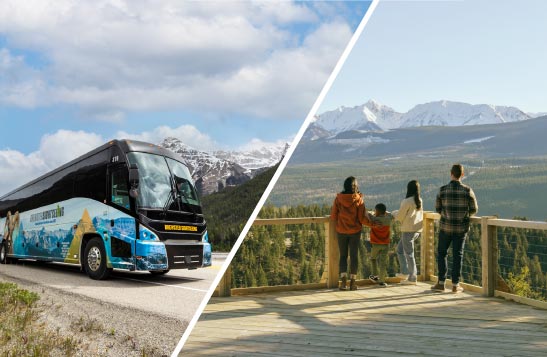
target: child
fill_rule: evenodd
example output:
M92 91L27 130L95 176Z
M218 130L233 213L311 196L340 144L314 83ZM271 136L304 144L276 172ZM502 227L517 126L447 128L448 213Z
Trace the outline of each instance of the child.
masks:
M387 209L384 203L380 203L375 206L375 212L372 224L364 223L370 227L371 253L372 275L368 278L382 287L386 287L388 286L385 281L387 275L388 251L390 240L390 227L393 217L391 214L386 212Z

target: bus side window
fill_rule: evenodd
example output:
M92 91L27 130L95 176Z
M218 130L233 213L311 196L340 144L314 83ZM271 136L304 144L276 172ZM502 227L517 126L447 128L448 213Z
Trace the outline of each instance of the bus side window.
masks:
M129 193L127 171L124 167L111 172L111 202L127 209L130 209Z

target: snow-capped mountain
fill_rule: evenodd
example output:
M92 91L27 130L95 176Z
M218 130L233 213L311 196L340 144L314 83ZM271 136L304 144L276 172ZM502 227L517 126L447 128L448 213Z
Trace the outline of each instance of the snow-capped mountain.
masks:
M286 148L282 146L276 148L273 146L266 146L247 152L241 152L219 151L210 153L198 150L187 145L178 139L170 137L165 139L160 145L180 155L182 159L187 165L196 184L196 186L202 195L206 195L218 191L227 186L232 186L239 185L251 179L258 170L272 166L279 162Z
M247 151L215 151L213 154L218 158L238 163L238 164L251 172L260 169L273 166L278 163L285 154L290 144L284 143L286 144L267 144L252 148Z
M547 112L536 112L538 113L531 112L526 113L532 118L536 118L540 117L547 116Z
M433 125L438 126L457 126L472 125L495 124L525 120L532 118L516 107L502 106L497 106L484 104L472 105L467 103L447 101L446 100L417 105L401 117L402 124L401 127L406 127L429 126Z
M439 101L417 105L406 113L400 113L389 107L372 100L364 104L350 108L342 107L335 110L326 112L316 117L313 129L316 133L322 129L330 135L335 135L349 130L382 131L406 127L433 126L456 126L490 124L512 122L530 119L533 117L515 107L480 104L476 105L461 102ZM322 135L315 135L316 138L328 136L323 131ZM307 134L306 138L311 137Z
M381 104L373 100L371 100L362 105L353 107L341 107L335 110L326 112L316 117L314 124L334 134L346 131L355 130L364 130L368 131L385 130L399 127L402 114L395 111L391 108Z

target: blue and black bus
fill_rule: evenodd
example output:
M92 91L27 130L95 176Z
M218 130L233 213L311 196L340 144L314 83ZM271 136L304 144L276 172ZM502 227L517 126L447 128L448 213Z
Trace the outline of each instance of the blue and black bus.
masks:
M106 279L114 268L132 271L148 271L154 274L165 274L171 269L192 269L211 265L211 248L199 198L188 168L176 154L159 146L143 142L124 140L114 140L16 189L0 198L0 233L0 264L21 259L30 259L48 262L60 262L79 265L93 279Z

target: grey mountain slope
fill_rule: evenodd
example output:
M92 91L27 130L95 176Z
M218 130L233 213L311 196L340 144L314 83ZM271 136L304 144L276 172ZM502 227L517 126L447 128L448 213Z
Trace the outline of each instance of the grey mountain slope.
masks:
M519 155L543 155L547 153L547 116L509 123L454 127L434 126L396 129L387 132L365 133L358 131L348 131L331 138L322 138L312 141L301 140L291 159L291 164L303 163L326 162L363 157L379 157L399 156L409 154L430 154L441 155L449 151L458 151L462 153L472 153L480 150L481 155L496 157Z

